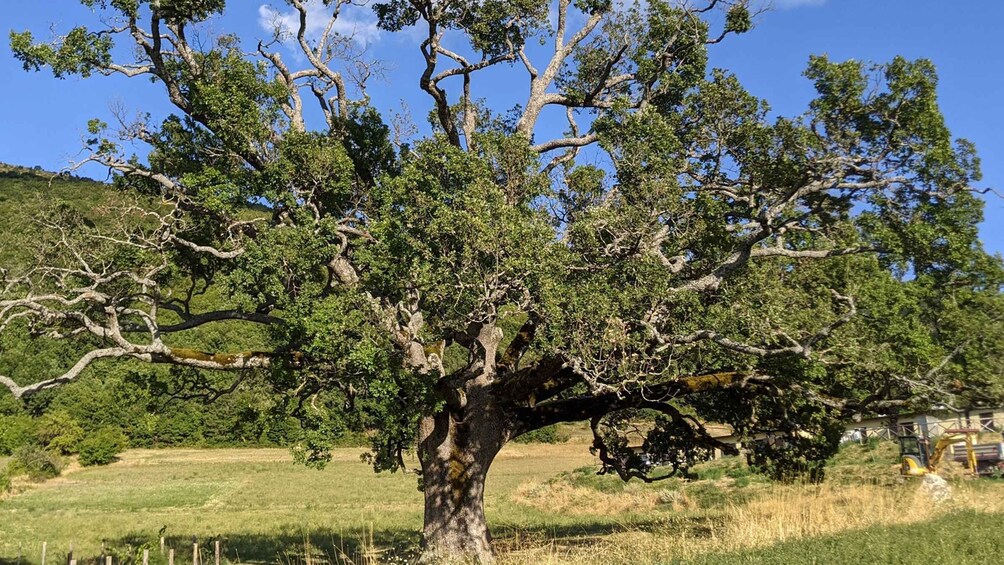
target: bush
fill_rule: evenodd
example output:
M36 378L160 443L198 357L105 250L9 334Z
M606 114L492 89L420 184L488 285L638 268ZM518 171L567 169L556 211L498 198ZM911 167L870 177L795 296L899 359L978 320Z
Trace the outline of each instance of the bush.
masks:
M79 460L82 466L107 465L116 460L116 456L124 450L127 444L127 439L120 429L113 427L105 427L86 437L79 443Z
M26 474L32 481L41 481L58 476L62 470L63 466L62 461L59 456L36 445L25 445L16 450L8 467L11 475Z
M67 456L76 453L80 442L84 436L84 430L77 421L68 412L60 410L45 414L38 420L35 430L35 437L40 444L51 450Z
M564 443L570 439L570 434L559 429L557 425L551 425L524 434L517 437L514 441L518 443L545 443L549 444Z
M34 424L31 418L27 416L0 416L0 455L11 455L19 448L32 442L34 434L33 428Z
M0 495L10 492L11 488L11 481L9 476L5 470L0 470Z

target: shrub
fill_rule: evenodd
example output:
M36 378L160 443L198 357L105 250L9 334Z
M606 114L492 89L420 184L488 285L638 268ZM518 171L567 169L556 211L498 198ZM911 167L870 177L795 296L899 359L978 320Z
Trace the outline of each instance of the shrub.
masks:
M33 421L29 416L0 416L0 455L11 455L19 448L32 442L34 434L33 431Z
M40 481L58 476L62 470L63 466L62 461L59 456L36 445L26 445L17 449L14 453L8 468L11 475L24 474L34 481Z
M128 440L120 429L113 427L104 427L83 439L79 445L79 460L81 465L88 466L109 464L116 460L116 456L124 450Z
M514 441L518 443L545 443L550 444L563 443L569 440L571 435L559 429L557 425L551 425L524 434L517 437Z
M9 476L5 470L0 470L0 495L10 492L11 488L11 481Z
M84 436L84 430L77 421L67 412L62 409L46 414L38 420L35 430L35 437L40 444L55 452L65 455L76 453L80 442Z

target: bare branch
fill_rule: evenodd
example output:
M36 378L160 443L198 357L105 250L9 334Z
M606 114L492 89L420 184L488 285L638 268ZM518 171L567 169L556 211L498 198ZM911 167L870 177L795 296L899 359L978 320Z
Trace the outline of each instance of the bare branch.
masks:
M57 377L41 381L30 385L20 386L10 378L0 375L0 381L17 399L21 399L41 391L56 387L76 379L88 367L94 362L101 359L127 356L128 351L120 348L106 348L89 352L82 357L68 371Z
M598 140L598 135L594 133L589 133L578 137L554 139L541 144L535 145L531 148L538 153L544 153L552 150L564 148L580 148L592 144Z
M666 337L661 335L653 323L644 321L642 323L648 331L651 337L659 346L659 351L703 341L709 341L734 352L765 358L788 356L809 357L817 344L830 336L835 330L851 321L858 311L853 297L842 295L831 289L834 300L846 306L846 312L834 321L825 325L808 337L798 341L783 333L778 335L790 343L790 345L781 347L759 346L741 342L725 336L714 330L706 329L689 334Z

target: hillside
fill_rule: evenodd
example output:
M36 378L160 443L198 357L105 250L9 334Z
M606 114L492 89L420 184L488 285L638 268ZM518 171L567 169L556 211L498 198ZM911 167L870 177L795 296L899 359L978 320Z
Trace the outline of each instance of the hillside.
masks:
M30 251L23 243L37 231L32 226L34 219L48 206L61 203L87 216L93 221L100 221L102 217L110 213L107 209L114 201L112 197L114 190L110 185L89 179L0 163L0 219L0 267L10 268L31 260Z
M132 446L201 445L272 445L289 443L299 427L291 419L271 414L281 402L261 375L246 376L233 393L209 405L202 399L171 398L191 392L179 389L180 381L229 390L234 376L188 371L180 372L164 367L125 361L95 364L75 383L36 395L24 407L0 389L0 457L33 438L40 420L52 412L67 416L89 433L110 425L125 431ZM31 266L36 257L37 242L42 231L36 222L61 207L66 207L99 227L115 219L122 195L111 185L93 180L0 163L0 267L15 273ZM23 383L60 373L79 358L87 344L33 338L25 327L13 327L0 335L0 373ZM254 330L235 324L185 333L183 346L205 349L217 341L240 344L242 339L261 339ZM222 303L223 299L215 288L200 297L202 305Z
M37 223L47 212L64 205L85 217L100 221L109 214L108 208L113 202L113 189L110 185L87 179L40 170L0 163L0 267L10 273L16 274L33 265L37 258L37 241L42 231ZM0 373L20 381L28 375L57 373L77 351L70 344L25 338L23 328L15 327L0 336ZM6 405L8 398L0 398L0 405Z

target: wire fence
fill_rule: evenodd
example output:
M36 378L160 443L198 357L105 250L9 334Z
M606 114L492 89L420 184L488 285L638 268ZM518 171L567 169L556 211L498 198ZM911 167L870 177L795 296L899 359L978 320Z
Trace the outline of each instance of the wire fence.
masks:
M105 547L103 542L101 553L96 556L78 556L75 552L72 544L67 548L50 547L49 542L44 542L32 548L20 547L16 559L0 559L0 565L25 565L35 563L43 565L157 565L161 564L172 565L184 563L186 565L219 565L229 562L224 556L223 541L213 540L202 546L194 541L176 554L176 550L161 537L158 552L155 547L152 553L148 547L132 548L124 551L118 548Z
M73 544L44 542L19 546L15 555L0 555L0 565L228 565L246 563L277 563L283 565L375 565L381 562L400 563L413 562L416 555L407 550L400 552L375 541L372 525L367 533L358 538L329 539L329 543L317 543L308 535L282 546L270 546L240 538L214 537L202 540L196 538L160 537L158 545L156 536L146 539L133 538L112 543L101 542L100 554L91 545L86 552L76 551Z

